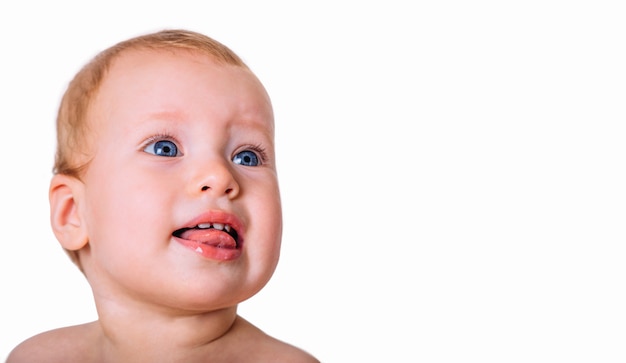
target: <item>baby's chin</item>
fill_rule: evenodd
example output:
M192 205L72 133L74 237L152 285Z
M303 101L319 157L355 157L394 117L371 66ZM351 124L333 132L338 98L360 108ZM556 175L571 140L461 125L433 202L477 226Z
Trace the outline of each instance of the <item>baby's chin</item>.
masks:
M237 305L251 298L264 288L271 277L271 274L244 281L235 282L220 284L201 284L195 285L191 284L184 288L177 288L175 293L172 288L165 296L154 295L145 297L146 303L161 301L165 307L169 307L174 310L186 311L192 313L206 313L226 309L236 308Z

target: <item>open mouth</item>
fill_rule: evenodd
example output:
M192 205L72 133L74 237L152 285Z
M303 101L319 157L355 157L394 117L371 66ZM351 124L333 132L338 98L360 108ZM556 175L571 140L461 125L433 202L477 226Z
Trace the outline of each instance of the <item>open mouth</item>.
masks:
M231 225L222 223L200 223L194 227L188 228L188 227L179 229L173 232L173 236L183 239L197 242L219 248L238 249L240 246L240 242L238 233Z

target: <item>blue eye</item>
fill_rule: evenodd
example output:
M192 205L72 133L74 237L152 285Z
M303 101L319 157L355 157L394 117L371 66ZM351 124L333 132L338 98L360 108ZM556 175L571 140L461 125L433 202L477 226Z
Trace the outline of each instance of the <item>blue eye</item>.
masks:
M179 156L178 148L174 142L167 140L160 140L155 142L151 143L145 147L144 151L158 156L170 157L174 157Z
M232 161L236 164L246 166L258 166L260 163L257 154L252 151L248 150L245 150L238 153L233 157Z

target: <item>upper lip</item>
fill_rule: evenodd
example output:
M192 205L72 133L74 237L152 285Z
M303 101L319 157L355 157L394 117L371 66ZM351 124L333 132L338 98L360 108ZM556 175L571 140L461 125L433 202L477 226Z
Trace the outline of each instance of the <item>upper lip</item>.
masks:
M179 237L183 232L189 229L199 228L204 229L209 228L213 228L224 231L230 235L235 241L237 243L237 247L240 247L243 241L243 237L244 233L243 228L243 224L239 218L236 215L222 211L217 210L213 210L202 214L194 218L182 227L173 232L174 237Z

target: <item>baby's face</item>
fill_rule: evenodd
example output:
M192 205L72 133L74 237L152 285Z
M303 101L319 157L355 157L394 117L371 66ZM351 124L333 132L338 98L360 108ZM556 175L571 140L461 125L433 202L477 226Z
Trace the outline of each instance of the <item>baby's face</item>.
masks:
M95 294L112 296L122 291L126 297L183 309L209 309L233 305L251 296L264 286L274 271L279 255L282 224L280 200L275 161L273 114L269 98L257 78L249 70L228 65L220 65L200 53L152 51L128 51L114 62L102 85L89 112L93 157L84 176L84 193L80 209L86 222L90 246L80 257Z

